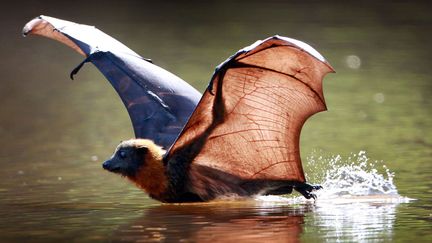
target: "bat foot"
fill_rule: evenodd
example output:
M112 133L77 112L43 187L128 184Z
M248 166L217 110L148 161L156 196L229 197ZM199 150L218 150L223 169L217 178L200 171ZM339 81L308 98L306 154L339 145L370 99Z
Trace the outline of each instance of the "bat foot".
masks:
M311 199L312 197L315 201L317 198L317 196L313 193L312 192L323 188L319 185L312 185L307 183L303 183L298 185L297 185L293 188L301 194L307 199Z

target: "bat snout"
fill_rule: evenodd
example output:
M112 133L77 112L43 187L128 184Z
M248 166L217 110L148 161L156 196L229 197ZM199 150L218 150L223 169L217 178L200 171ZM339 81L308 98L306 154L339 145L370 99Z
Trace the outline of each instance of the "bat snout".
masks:
M105 161L102 165L103 169L108 170L109 170L110 166L110 165L109 161L110 163L109 159L108 161Z
M107 170L111 172L117 173L121 172L121 167L117 165L116 164L115 162L111 160L109 160L105 161L102 165L103 169Z

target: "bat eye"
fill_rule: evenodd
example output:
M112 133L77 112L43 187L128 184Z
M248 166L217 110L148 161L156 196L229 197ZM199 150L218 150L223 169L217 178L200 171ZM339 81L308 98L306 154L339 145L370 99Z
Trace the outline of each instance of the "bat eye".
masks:
M125 159L127 156L126 152L124 151L119 151L119 153L118 154L121 159Z

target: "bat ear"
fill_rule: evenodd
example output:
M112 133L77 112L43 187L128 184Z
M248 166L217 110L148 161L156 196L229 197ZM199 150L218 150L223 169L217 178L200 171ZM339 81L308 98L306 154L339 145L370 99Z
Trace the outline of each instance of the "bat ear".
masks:
M147 154L149 150L147 147L137 147L137 150L139 154L143 156Z

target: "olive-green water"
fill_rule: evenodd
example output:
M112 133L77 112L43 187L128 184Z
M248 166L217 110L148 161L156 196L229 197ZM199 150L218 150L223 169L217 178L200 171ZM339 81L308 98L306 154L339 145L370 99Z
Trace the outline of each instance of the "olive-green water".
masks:
M144 241L183 242L371 242L427 242L432 240L432 44L432 18L429 1L339 1L226 1L166 1L149 4L144 1L72 1L64 3L57 1L8 2L1 5L0 68L0 242L83 242L91 241L140 242ZM353 154L363 150L371 161L380 161L372 167L385 174L382 164L395 174L393 180L400 196L417 200L381 200L374 197L319 199L314 203L294 200L277 202L271 198L257 200L214 202L205 204L165 205L152 200L124 179L103 170L100 164L109 156L119 141L133 136L128 115L116 93L101 74L90 63L84 67L73 82L67 75L82 60L81 56L59 43L36 37L22 38L19 33L25 23L39 14L43 14L95 26L118 39L140 54L181 77L203 92L215 67L233 53L259 39L278 34L302 40L313 45L338 71L325 77L324 88L328 111L314 116L306 122L301 135L301 152L305 169L312 182L324 183L323 173L342 165ZM326 165L327 158L342 155L342 163Z

